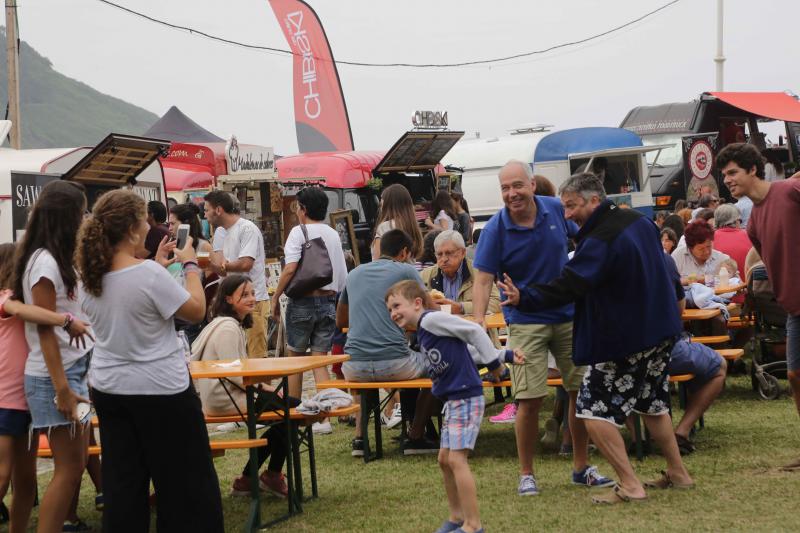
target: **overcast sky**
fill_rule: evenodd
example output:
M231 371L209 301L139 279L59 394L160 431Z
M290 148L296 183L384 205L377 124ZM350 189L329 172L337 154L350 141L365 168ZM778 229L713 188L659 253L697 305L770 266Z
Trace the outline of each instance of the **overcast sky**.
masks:
M716 0L685 0L625 30L579 47L502 65L451 69L368 68L339 65L339 72L349 112L356 149L387 149L409 127L413 110L448 110L451 128L493 137L524 123L550 123L560 129L581 126L617 126L632 106L689 100L714 86ZM18 0L20 36L53 63L55 70L160 115L174 104L207 129L225 138L234 132L241 142L274 146L278 154L297 153L292 102L291 58L229 46L153 24L93 0ZM668 0L447 1L307 0L320 16L336 59L375 62L453 62L502 56L544 48L604 31L661 6ZM725 91L800 91L800 70L796 65L797 42L796 29L800 13L799 0L725 0ZM239 41L287 49L287 44L267 0L114 0L160 19Z

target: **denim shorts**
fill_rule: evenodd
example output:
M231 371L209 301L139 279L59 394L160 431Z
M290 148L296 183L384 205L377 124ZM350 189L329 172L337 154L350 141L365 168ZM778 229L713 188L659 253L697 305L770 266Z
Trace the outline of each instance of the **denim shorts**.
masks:
M286 333L288 349L294 352L303 353L310 348L312 352L325 353L330 351L332 344L332 339L335 332L335 296L314 296L294 299L289 300L286 311Z
M409 356L387 360L378 360L374 361L366 360L350 360L342 363L342 372L347 380L359 382L390 381L401 381L420 378L428 376L426 358L421 354L409 349Z
M31 420L29 411L13 409L0 408L0 436L8 436L13 437L27 435Z
M446 401L443 410L444 417L441 429L440 447L452 450L474 449L482 420L485 406L485 397L481 395L467 398Z
M690 389L705 384L718 374L722 363L722 357L712 349L700 343L691 343L685 339L679 339L672 349L668 366L669 375L692 374L696 377L689 383Z
M37 429L68 425L74 423L65 418L58 410L54 401L56 394L51 378L25 375L24 379L25 393L32 420L32 428ZM90 353L87 353L65 371L69 387L76 394L85 398L89 398L87 373L89 365ZM90 419L91 413L81 422L85 423Z
M786 347L787 351L787 363L789 371L800 372L800 315L788 315L786 325L787 343Z

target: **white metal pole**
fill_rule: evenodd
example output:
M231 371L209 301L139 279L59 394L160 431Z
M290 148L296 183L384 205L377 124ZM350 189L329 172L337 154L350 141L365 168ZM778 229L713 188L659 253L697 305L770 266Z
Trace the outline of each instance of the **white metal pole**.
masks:
M723 71L725 59L723 52L723 8L724 0L717 0L717 46L716 57L713 59L716 64L716 91L724 91L724 76Z

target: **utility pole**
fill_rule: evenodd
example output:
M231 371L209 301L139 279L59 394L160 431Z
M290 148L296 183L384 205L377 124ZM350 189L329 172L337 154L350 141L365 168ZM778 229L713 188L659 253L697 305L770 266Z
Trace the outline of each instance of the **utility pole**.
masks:
M17 25L17 4L18 0L5 0L5 5L7 48L7 68L9 119L13 122L10 132L10 139L11 147L15 149L20 149L22 140L21 135L21 126L19 96L18 46Z
M720 92L723 91L724 80L723 75L723 68L725 60L723 53L723 0L717 0L717 46L716 57L713 59L716 64L716 91Z

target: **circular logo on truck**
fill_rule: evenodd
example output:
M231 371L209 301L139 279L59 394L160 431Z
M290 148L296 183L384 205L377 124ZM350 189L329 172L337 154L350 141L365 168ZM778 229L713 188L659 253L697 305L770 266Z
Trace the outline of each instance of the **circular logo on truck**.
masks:
M707 178L711 173L713 166L713 153L710 145L705 140L697 140L692 145L689 151L689 161L690 169L694 178L702 180Z

